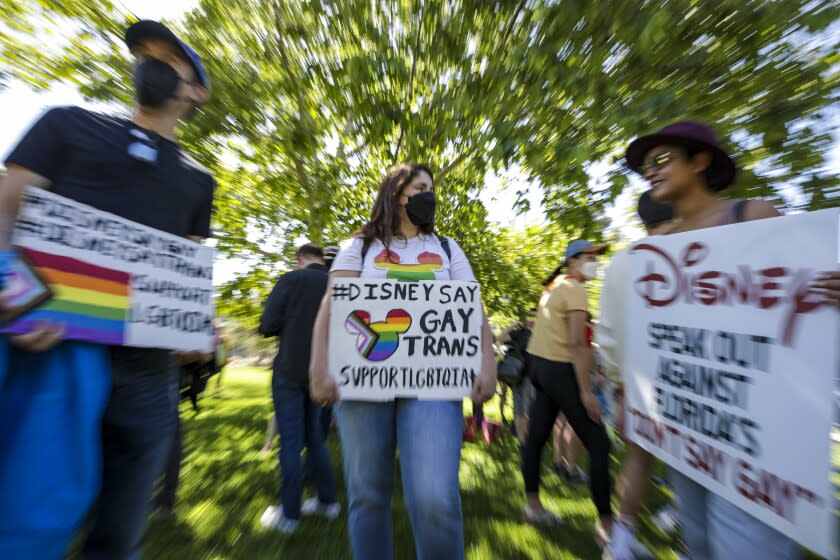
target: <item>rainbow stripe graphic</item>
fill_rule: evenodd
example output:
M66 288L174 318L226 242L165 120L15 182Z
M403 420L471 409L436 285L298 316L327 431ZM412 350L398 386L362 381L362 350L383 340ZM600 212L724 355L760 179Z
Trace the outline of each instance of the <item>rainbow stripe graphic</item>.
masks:
M374 259L374 266L379 269L388 271L386 278L404 281L436 280L435 272L443 269L443 262L442 258L439 254L428 252L424 252L418 255L417 260L417 264L403 264L399 255L391 250L389 255L388 249L383 249Z
M130 299L130 274L94 265L75 259L27 249L23 249L35 270L47 281L55 297L43 306L27 314L4 330L13 333L22 333L31 331L42 321L65 324L65 338L106 344L121 345L125 342L127 323L131 306Z
M357 349L364 358L374 362L380 362L388 359L395 353L399 345L399 335L407 332L411 325L411 316L401 308L389 311L384 322L370 323L370 314L362 310L352 311L344 322L349 333L357 336Z

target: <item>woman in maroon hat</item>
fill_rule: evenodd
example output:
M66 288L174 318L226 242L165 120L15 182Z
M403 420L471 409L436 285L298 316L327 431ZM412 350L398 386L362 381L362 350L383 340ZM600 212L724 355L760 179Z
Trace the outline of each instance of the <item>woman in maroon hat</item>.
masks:
M695 121L683 121L668 126L656 133L638 138L629 145L626 156L629 167L643 176L651 184L653 198L671 204L676 212L671 233L684 232L740 222L778 216L779 212L765 200L734 200L721 198L718 193L730 186L736 175L735 161L721 148L715 133L707 126ZM680 517L685 542L691 559L721 559L741 558L788 559L796 556L797 545L782 534L686 477L671 469L669 477L681 502ZM839 303L838 272L822 276L820 287L827 298Z
M778 216L779 212L766 200L739 200L723 199L717 194L732 184L737 173L733 159L720 147L716 134L707 126L695 121L683 121L668 126L656 133L638 138L629 145L626 156L629 167L643 176L650 184L653 198L673 205L676 218L672 232L688 231L732 223Z

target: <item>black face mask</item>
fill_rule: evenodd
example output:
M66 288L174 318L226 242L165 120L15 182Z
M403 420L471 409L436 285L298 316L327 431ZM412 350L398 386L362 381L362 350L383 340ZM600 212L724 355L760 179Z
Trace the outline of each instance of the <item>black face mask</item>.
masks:
M408 218L416 226L421 227L433 224L436 205L436 200L434 194L430 191L417 194L409 198L405 207Z
M176 93L180 79L175 69L162 61L152 58L148 58L136 64L134 77L137 101L142 106L156 108L161 106L168 100L176 97Z

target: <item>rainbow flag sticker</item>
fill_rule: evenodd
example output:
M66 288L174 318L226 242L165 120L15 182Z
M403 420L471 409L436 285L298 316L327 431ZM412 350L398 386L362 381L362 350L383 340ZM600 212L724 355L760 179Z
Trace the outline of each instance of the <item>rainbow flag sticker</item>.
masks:
M22 249L34 270L48 283L54 297L42 306L24 315L2 331L9 333L24 333L32 331L41 321L65 324L65 338L95 342L112 345L124 345L126 340L126 332L131 306L131 277L129 273L98 266L72 258L28 249Z

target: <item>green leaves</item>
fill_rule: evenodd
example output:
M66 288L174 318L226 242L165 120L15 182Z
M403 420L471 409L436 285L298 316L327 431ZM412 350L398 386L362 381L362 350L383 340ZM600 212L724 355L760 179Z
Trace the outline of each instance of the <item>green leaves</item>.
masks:
M216 224L222 254L255 259L253 269L222 291L225 305L249 307L304 238L327 244L345 238L365 221L380 178L391 164L405 160L426 162L435 170L441 202L441 230L457 239L472 259L492 311L512 318L518 308L531 307L541 278L555 267L566 238L602 235L604 210L628 185L621 159L628 141L677 119L693 118L711 122L732 148L742 169L731 196L760 196L811 209L838 204L838 186L825 161L831 138L823 113L838 95L837 37L828 27L840 17L840 5L827 1L754 2L675 0L617 2L433 0L402 2L291 0L203 0L184 20L178 31L201 51L212 79L212 100L183 128L183 143L218 177ZM89 98L131 103L130 64L120 38L128 17L108 2L12 2L0 14L0 84L7 75L41 89L56 81L75 83ZM541 185L549 225L518 232L486 223L487 212L479 200L486 172L517 168ZM61 48L47 49L31 38L46 35ZM511 211L526 212L528 201L520 195ZM802 194L794 200L782 195L793 185Z

